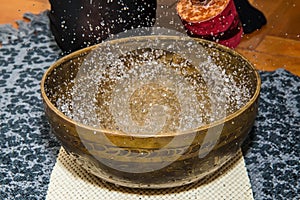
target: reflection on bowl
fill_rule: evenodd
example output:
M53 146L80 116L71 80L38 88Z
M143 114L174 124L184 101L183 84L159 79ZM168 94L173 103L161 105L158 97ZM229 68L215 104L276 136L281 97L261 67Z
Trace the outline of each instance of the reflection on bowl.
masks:
M230 49L208 41L174 36L140 36L113 40L75 52L59 60L50 67L44 75L41 84L41 89L46 113L55 135L69 154L83 167L95 175L107 181L127 187L154 188L174 187L190 183L198 180L220 168L223 164L235 155L253 125L257 112L260 87L260 79L258 74L251 64L239 54Z

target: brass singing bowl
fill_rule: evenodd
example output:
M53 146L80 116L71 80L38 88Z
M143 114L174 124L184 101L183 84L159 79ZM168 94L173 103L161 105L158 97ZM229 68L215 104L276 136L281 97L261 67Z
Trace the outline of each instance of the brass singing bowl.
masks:
M53 64L45 73L41 82L41 91L46 115L51 125L53 132L69 155L88 171L106 181L127 187L146 188L162 188L179 186L194 182L212 173L218 169L236 154L253 125L258 111L258 101L261 84L259 75L251 63L238 53L226 47L207 41L198 39L194 41L208 53L212 60L223 67L227 74L232 74L238 84L242 84L249 89L251 95L245 104L233 113L229 113L223 118L202 126L175 133L169 132L151 135L134 135L115 130L94 127L73 120L57 108L57 100L68 93L72 89L74 80L84 59L94 50L99 47L98 45L86 48L75 52L62 58ZM134 41L158 40L175 42L181 39L177 36L145 36L134 38ZM124 38L110 41L106 43L123 45L132 44L133 38ZM219 131L218 137L214 139L214 134ZM108 82L100 87L107 87ZM138 54L139 50L134 52Z

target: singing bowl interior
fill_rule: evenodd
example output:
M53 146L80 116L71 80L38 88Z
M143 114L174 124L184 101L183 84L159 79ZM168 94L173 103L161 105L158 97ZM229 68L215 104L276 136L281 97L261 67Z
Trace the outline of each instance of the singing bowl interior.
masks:
M129 48L128 52L115 50L120 53L114 57L122 61L121 65L128 71L133 70L133 75L123 79L120 83L120 76L110 76L106 74L104 79L98 77L97 73L111 69L114 65L108 65L103 69L96 71L95 65L107 59L96 57L96 61L92 61L91 52L96 51L99 45L83 49L66 56L54 63L45 73L41 82L41 90L46 114L52 127L53 132L70 156L91 173L107 181L127 187L154 188L174 187L194 182L215 171L236 154L253 125L257 113L260 88L260 77L252 65L242 56L229 48L204 40L193 40L201 48L200 55L192 55L198 52L189 52L187 47L183 52L168 50L160 51L161 43L167 43L180 44L181 37L176 36L145 36L141 37L119 39L106 42L112 47L116 46ZM139 70L148 70L154 62L159 73L152 77L148 74L146 78L134 79L136 74L143 75ZM158 124L163 120L163 127L156 131L142 127L147 125L147 115L152 119L156 119ZM207 66L207 57L214 64L203 70L196 67L197 63L203 62ZM89 75L96 77L96 91L91 79L81 80L77 77ZM156 51L144 45L134 46L139 43L146 44L159 41ZM142 128L138 130L125 125L127 118ZM229 98L221 91L217 90L219 85L229 85L223 90L230 90ZM77 88L77 95L86 97L83 102L73 95ZM121 118L124 110L129 110L130 117ZM209 77L220 75L224 78L210 81ZM130 82L136 88L128 95L125 91L130 90ZM215 98L228 98L224 105ZM121 100L124 97L129 105L124 105ZM94 96L89 97L89 91L96 92ZM192 117L193 123L188 123L188 117ZM87 67L82 71L82 66L85 61ZM150 62L146 55L152 55ZM235 86L230 86L230 81L234 82ZM238 94L235 88L243 91ZM118 116L122 122L117 122ZM221 73L215 75L216 70ZM104 55L99 52L95 55ZM164 81L159 80L160 75ZM182 91L175 93L177 89Z

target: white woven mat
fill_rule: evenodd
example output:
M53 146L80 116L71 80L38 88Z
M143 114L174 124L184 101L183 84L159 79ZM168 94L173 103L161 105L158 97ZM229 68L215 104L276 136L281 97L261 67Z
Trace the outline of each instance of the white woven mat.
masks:
M241 151L232 160L211 176L191 185L181 187L157 190L135 189L115 186L114 184L106 183L103 182L98 178L90 174L79 166L68 156L62 147L51 175L50 182L47 194L46 200L62 200L66 199L70 200L74 199L86 199L91 200L95 199L100 200L141 200L187 200L202 199L209 200L226 199L246 200L253 199L252 189L250 183L244 163L244 160Z

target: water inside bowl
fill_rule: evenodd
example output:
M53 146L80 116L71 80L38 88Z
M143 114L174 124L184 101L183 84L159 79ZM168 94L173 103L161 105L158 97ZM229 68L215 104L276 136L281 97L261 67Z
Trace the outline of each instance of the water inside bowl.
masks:
M194 66L187 60L175 53L157 49L141 48L141 49L125 53L110 63L101 64L98 61L84 60L94 67L89 66L79 73L73 75L75 79L67 79L63 84L66 89L59 96L54 103L60 111L70 118L76 121L90 126L119 131L134 134L162 134L172 132L174 133L202 126L223 118L241 108L251 97L251 90L244 85L237 82L235 74L228 74L225 69L213 62L205 62L198 66Z

